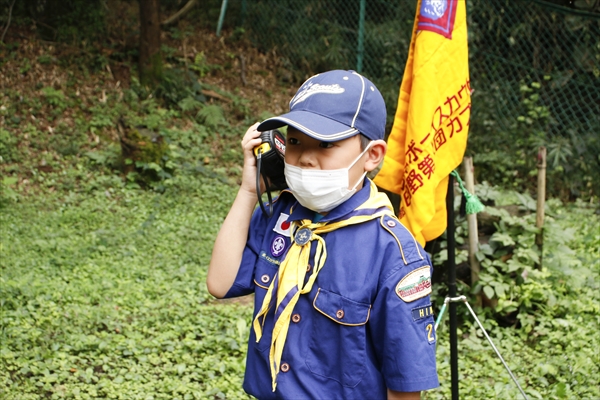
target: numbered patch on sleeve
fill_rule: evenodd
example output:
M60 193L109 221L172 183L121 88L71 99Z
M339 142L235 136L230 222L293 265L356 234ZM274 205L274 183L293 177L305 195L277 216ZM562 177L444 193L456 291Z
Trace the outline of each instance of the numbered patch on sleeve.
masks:
M429 323L425 327L427 335L427 339L429 344L434 344L436 341L436 336L434 324Z

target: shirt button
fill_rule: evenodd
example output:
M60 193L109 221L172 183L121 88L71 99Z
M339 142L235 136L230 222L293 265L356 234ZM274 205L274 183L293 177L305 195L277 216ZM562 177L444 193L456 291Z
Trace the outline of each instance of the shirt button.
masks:
M260 278L263 283L268 283L270 279L269 275L265 274L266 275L262 275L261 278Z
M390 221L387 221L387 225L390 227L394 227L396 226L396 222L392 220L388 220Z
M298 313L292 315L292 322L296 323L300 322L301 318L300 314L296 314Z
M336 316L338 319L342 319L344 316L344 312L343 310L339 310L336 312Z
M285 372L284 373L289 371L290 367L288 363L282 363L280 367L281 372Z

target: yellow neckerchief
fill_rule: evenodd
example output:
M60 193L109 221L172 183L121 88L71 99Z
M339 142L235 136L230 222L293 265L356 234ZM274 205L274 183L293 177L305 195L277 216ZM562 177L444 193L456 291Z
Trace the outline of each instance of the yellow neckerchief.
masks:
M383 193L378 192L374 183L370 181L370 197L362 204L349 214L348 218L331 222L313 222L307 219L300 221L294 221L292 227L292 245L280 266L276 277L272 281L268 289L260 309L253 322L257 343L262 338L263 326L266 315L270 309L274 294L276 293L276 304L273 331L269 356L273 392L276 388L276 379L280 366L281 358L289 327L291 314L301 294L305 294L310 292L317 276L324 264L327 257L327 252L325 242L319 234L328 232L351 225L363 223L380 217L384 215L394 215L392 206L387 196ZM305 279L312 241L317 241L312 273L305 284Z

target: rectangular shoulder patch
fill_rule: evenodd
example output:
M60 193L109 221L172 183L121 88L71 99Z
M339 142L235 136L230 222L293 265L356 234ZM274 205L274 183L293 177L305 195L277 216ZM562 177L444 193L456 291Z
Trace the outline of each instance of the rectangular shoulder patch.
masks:
M428 295L432 292L430 268L428 265L414 270L409 273L400 280L396 287L396 293L404 302L411 302Z
M433 316L433 310L431 304L428 305L412 309L412 316L414 321L415 321L431 316Z

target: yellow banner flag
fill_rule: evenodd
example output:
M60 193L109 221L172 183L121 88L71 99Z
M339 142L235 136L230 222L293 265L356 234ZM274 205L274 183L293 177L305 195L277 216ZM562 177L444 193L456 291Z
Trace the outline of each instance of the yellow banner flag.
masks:
M378 186L401 196L399 215L401 221L422 245L440 236L446 230L447 218L445 201L449 174L461 163L466 147L471 105L471 93L468 64L468 50L465 0L419 0L407 63L400 89L397 109L392 130L388 140L388 150L382 168L374 180Z

